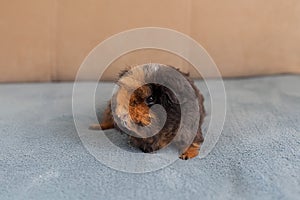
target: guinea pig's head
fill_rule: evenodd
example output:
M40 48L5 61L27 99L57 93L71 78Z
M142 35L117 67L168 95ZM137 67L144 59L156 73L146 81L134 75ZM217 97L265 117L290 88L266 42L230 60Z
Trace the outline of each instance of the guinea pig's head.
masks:
M168 110L175 107L178 108L178 106L174 106L174 104L179 105L177 98L171 90L164 86L156 83L151 83L151 80L155 80L159 75L163 75L160 70L162 70L163 66L144 65L133 70L125 71L121 74L117 83L119 87L113 98L114 102L112 108L114 115L114 119L120 128L124 127L124 128L135 133L149 136L149 134L161 129L169 114ZM153 105L162 105L157 107ZM142 133L146 131L150 133ZM177 113L179 112L177 108ZM164 115L162 112L163 109Z
M157 119L156 113L150 111L151 107L159 102L159 97L155 94L154 89L154 85L150 84L145 84L132 91L130 89L121 86L118 91L116 99L116 107L115 111L117 116L119 119L122 126L129 130L133 131L137 131L136 128L137 126L144 127L150 125L153 120Z
M152 83L145 83L142 71L135 71L133 72L128 72L128 74L123 74L118 83L119 87L116 94L115 103L116 105L114 109L117 120L120 123L118 125L143 136L142 129L146 131L145 127L149 126L158 126L162 120L161 117L163 116L156 110L150 108L157 104L161 105L166 112L168 110L168 106L174 102L178 103L175 97L172 92L165 87L158 84ZM163 127L156 127L159 128L161 129Z

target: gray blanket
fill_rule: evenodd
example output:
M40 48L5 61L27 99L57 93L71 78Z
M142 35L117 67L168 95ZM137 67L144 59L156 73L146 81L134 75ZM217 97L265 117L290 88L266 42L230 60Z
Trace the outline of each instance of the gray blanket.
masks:
M0 84L0 199L134 199L280 199L299 199L300 195L300 76L294 75L277 76L225 80L225 85L227 96L227 115L223 131L216 146L208 156L202 159L197 158L186 161L178 160L172 164L160 170L143 174L136 174L121 172L107 167L92 156L84 147L76 131L72 115L72 83L11 84ZM105 83L103 99L100 110L104 108L107 99L108 101L111 84ZM111 139L123 142L124 137L117 137ZM204 83L197 81L199 86ZM87 85L91 83L80 83Z

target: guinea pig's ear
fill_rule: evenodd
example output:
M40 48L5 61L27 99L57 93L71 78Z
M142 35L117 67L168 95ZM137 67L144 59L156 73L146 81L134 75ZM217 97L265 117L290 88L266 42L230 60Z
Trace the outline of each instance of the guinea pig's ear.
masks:
M164 87L163 86L161 90L162 104L166 105L175 104L179 104L179 103L178 99L177 99L175 94L169 89Z

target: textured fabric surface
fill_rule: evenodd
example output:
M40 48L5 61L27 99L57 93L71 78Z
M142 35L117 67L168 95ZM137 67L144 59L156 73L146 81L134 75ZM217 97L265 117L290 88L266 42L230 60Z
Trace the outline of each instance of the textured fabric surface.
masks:
M143 174L133 174L116 171L100 163L84 148L75 129L72 114L72 83L18 84L8 84L0 85L0 199L144 199L299 199L300 193L300 76L292 75L225 80L225 86L227 94L227 115L223 131L217 144L211 153L203 159L198 158L187 161L179 160L167 167L157 171ZM107 83L103 91L108 94L103 96L103 101L109 98L108 89L112 84Z

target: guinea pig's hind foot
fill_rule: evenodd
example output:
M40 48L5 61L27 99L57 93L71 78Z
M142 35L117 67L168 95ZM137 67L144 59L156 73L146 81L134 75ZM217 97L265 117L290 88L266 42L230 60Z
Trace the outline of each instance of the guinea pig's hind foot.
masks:
M200 146L199 144L194 142L195 143L192 143L186 151L179 156L179 158L183 160L187 160L195 157L199 154Z
M99 124L91 124L89 127L90 130L105 130L114 128L114 124L112 123L103 123Z

